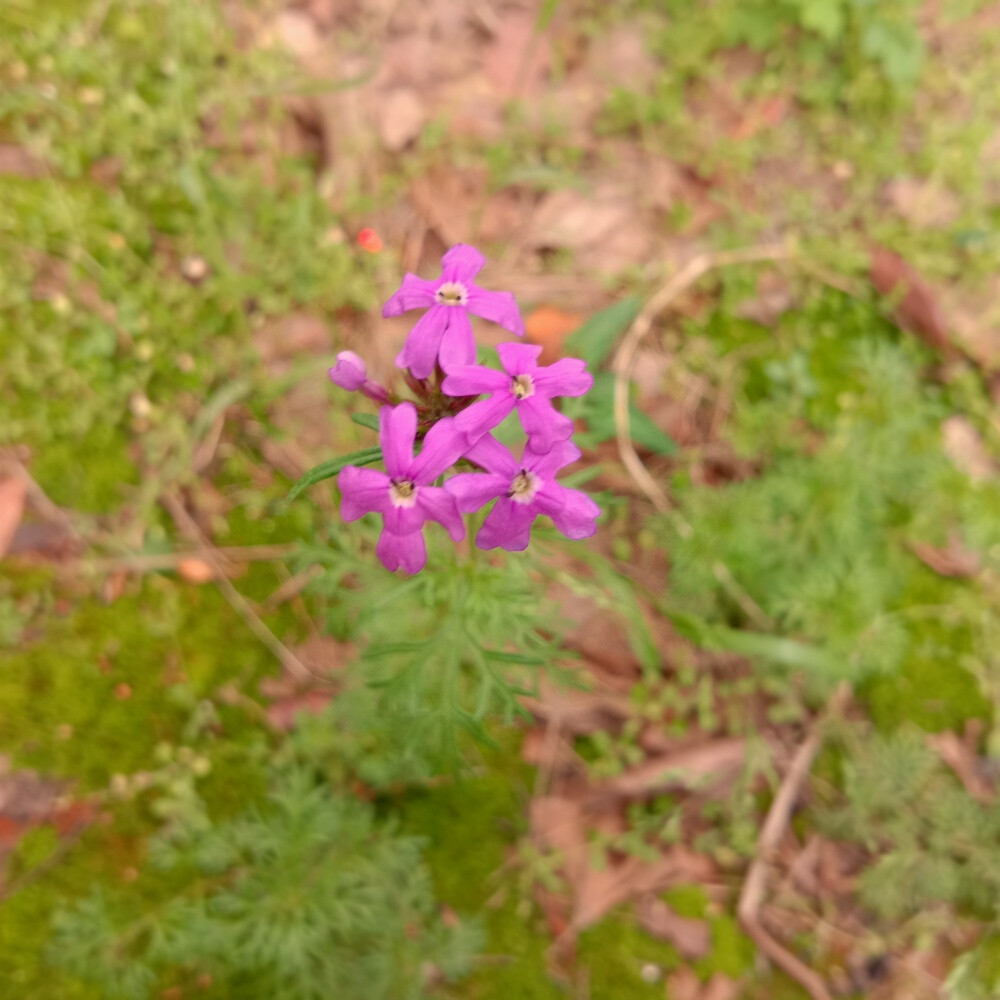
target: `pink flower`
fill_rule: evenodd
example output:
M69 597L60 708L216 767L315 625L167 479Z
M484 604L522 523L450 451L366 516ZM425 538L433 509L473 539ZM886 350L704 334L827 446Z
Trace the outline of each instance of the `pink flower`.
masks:
M520 461L490 434L486 434L465 454L469 460L485 468L486 473L464 473L452 476L444 487L455 499L461 513L473 512L496 498L496 504L487 516L476 538L476 545L481 549L503 548L509 551L521 551L528 547L531 525L540 514L549 515L558 530L569 538L580 539L594 535L600 508L586 494L563 486L555 481L555 472L580 458L580 451L569 441L558 442L545 456L526 451Z
M389 398L385 388L367 378L367 368L362 358L353 352L349 351L343 351L337 354L337 365L328 370L329 377L337 385L349 391L360 391L369 398L381 403L387 403Z
M430 485L459 458L465 441L449 419L441 420L428 431L420 454L414 458L413 449L417 424L416 408L410 402L394 406L383 406L379 412L380 441L387 473L348 465L339 473L338 484L342 493L341 514L345 521L353 521L370 512L382 514L384 526L375 551L390 572L402 568L410 573L418 573L426 564L426 549L422 530L427 519L439 522L456 542L465 536L465 526L453 498L445 489Z
M452 368L441 385L444 393L456 396L470 396L490 392L490 398L472 404L455 418L457 428L465 434L468 442L473 445L484 433L497 426L515 407L528 438L528 449L539 454L547 452L558 442L568 439L574 431L573 422L554 408L550 400L557 396L580 396L591 388L594 379L585 370L585 362L578 359L563 359L550 366L540 367L536 363L542 347L530 344L504 343L496 347L505 373L477 365Z
M400 287L383 306L383 316L392 317L417 308L428 308L412 329L395 363L400 368L408 368L417 379L428 378L438 362L446 370L453 366L473 364L477 358L469 313L497 323L518 336L524 336L524 327L515 298L511 293L486 291L476 286L473 280L485 264L485 258L473 247L457 243L442 257L442 275L438 281L426 281L410 273L406 274Z

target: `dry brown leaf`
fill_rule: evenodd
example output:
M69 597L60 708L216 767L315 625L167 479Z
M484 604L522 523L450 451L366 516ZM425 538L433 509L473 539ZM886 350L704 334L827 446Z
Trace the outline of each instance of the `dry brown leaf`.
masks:
M538 698L526 697L521 699L523 705L537 717L545 720L568 735L579 735L616 727L632 714L632 706L628 696L614 692L594 692L560 687L552 683L546 682L541 685Z
M317 354L328 353L331 349L331 336L326 324L320 318L304 313L294 313L267 322L254 333L254 344L270 375L286 374L295 360L305 354Z
M289 732L295 728L297 717L302 713L317 715L322 713L330 702L332 695L331 690L309 690L299 694L291 695L277 699L267 706L265 713L268 722L276 731Z
M41 177L46 174L46 167L44 163L36 158L22 146L10 143L0 143L0 176L14 176L31 179Z
M701 789L706 783L714 785L734 777L743 764L745 756L745 742L742 738L717 739L664 757L652 758L596 786L591 794L596 801L609 796L632 798L660 795L671 789Z
M656 893L674 884L703 882L711 878L715 869L709 859L676 844L655 861L648 862L632 856L619 861L609 861L600 869L588 868L578 883L571 926L576 930L581 930L595 922L616 906L647 893Z
M539 91L551 64L551 44L546 33L536 31L537 13L533 10L508 10L501 18L491 42L483 54L483 65L487 78L498 94L504 97L527 97Z
M722 973L716 972L704 987L697 1000L735 1000L739 995L741 987L739 983L731 979Z
M666 985L666 1000L700 1000L702 987L701 982L694 970L688 966L683 966L670 974L667 978Z
M587 861L587 837L583 808L580 800L553 795L533 797L529 809L529 817L532 834L541 847L558 852L563 855L563 868L572 885L583 875Z
M979 553L966 547L958 536L953 533L946 547L938 547L922 542L911 542L910 548L918 558L934 571L942 576L954 578L970 578L975 576L981 568L981 561Z
M58 807L60 798L66 787L64 782L45 778L31 770L15 771L8 756L0 755L0 856L15 846L22 836L31 828L49 820Z
M180 560L177 565L178 575L186 582L193 584L206 584L215 578L215 572L212 566L205 560L195 557L189 557Z
M539 362L544 365L552 364L562 356L562 349L567 336L579 328L584 318L581 313L567 311L554 306L544 305L533 310L525 319L525 327L527 338L530 342L543 347Z
M419 136L423 128L426 116L424 106L417 92L411 88L396 88L384 95L379 103L379 134L384 148L391 152L399 152Z
M282 10L276 16L268 34L296 58L307 62L317 56L322 46L322 39L313 18L298 10Z
M954 353L946 321L935 292L922 276L898 254L882 246L873 245L870 258L870 275L872 283L881 295L890 296L897 300L894 315L901 328L921 337L929 345L949 355Z
M12 477L0 479L0 560L4 557L10 548L23 516L27 497L27 490L24 481L18 477Z
M934 181L903 177L891 181L886 192L889 200L893 207L900 215L919 229L936 228L946 228L956 221L961 211L961 204L955 193Z
M995 472L994 464L977 429L964 417L955 415L945 420L942 425L944 451L951 461L963 472L973 480L984 480L992 477Z
M613 186L606 186L590 192L571 189L564 189L550 193L543 200L536 211L527 240L530 246L538 248L579 250L606 242L615 232L628 228L634 211L634 205L624 192Z
M645 931L653 936L671 943L684 958L693 959L704 957L711 950L711 929L706 921L683 917L675 912L661 899L649 896L640 899L636 905L636 913L639 924Z

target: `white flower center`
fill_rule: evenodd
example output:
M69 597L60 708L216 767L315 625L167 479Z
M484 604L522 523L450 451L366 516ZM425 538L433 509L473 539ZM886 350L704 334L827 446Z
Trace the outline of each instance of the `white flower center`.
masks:
M542 481L535 473L521 469L512 481L507 496L515 502L523 504L530 503L542 485Z
M522 374L512 378L511 383L510 390L517 400L521 400L529 397L534 394L534 385L531 376L527 374Z
M410 508L416 503L417 486L411 481L402 479L394 480L391 480L389 491L392 504L397 507Z
M468 290L464 285L458 282L444 282L439 286L435 292L435 298L438 303L450 306L464 306L468 300Z

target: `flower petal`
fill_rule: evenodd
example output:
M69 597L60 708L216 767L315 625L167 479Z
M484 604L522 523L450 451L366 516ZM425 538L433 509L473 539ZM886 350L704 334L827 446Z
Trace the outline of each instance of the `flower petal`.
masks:
M413 447L417 423L416 409L412 403L407 402L394 406L382 406L379 411L379 433L384 462L389 475L392 479L405 477L413 460Z
M342 495L341 506L341 516L346 521L353 521L370 512L384 513L390 504L389 493L390 480L386 474L377 470L352 466L346 466L338 475L338 485Z
M550 450L544 454L526 451L523 457L525 467L534 472L545 481L554 480L557 472L564 467L578 460L581 455L580 449L568 439L554 444Z
M518 402L517 406L518 414L525 432L528 436L528 450L540 455L548 453L557 443L572 437L574 425L572 420L555 410L550 400L539 396L532 396Z
M533 503L526 504L516 503L503 495L487 516L475 539L477 547L484 550L500 547L510 551L522 551L527 548L530 540L530 528L538 513Z
M411 273L406 273L400 287L384 304L382 312L383 317L393 317L413 309L431 307L435 302L435 292L439 282L426 281Z
M467 449L465 456L469 461L484 468L489 472L505 477L508 484L519 471L520 464L508 448L495 439L491 434L487 433L480 438L475 444Z
M394 572L401 568L412 574L419 572L426 563L426 547L422 532L417 531L402 535L396 535L385 528L381 534L375 551L387 569Z
M530 374L534 378L534 373L537 368L537 360L542 350L541 345L508 342L497 345L497 353L506 372L512 377L523 374Z
M566 487L550 481L535 497L540 511L549 515L557 529L569 539L580 539L592 536L596 533L596 519L601 512L600 507L584 492ZM558 509L550 511L545 508L551 503L558 503Z
M587 364L583 360L574 358L564 358L549 366L541 367L532 375L536 389L539 394L550 398L556 396L581 396L593 386L593 377L585 369Z
M465 523L458 509L455 497L442 488L434 487L421 487L418 496L418 503L425 517L441 524L448 532L453 541L458 541L465 537Z
M329 369L329 377L335 384L349 391L355 391L359 389L365 384L367 377L366 365L361 357L349 350L338 353L336 366Z
M477 510L498 497L506 495L511 481L509 477L487 473L461 473L450 478L446 481L444 489L455 498L460 512L467 513Z
M386 509L383 513L384 529L398 536L421 531L426 519L422 508L419 503L420 492L427 487L418 487L413 503L408 506L398 506L390 500Z
M438 354L439 363L443 369L450 370L455 367L471 365L476 361L475 341L469 317L465 309L459 306L439 306L446 312L447 324L441 339Z
M411 462L406 471L406 476L418 484L428 484L432 482L458 460L466 449L465 435L458 429L453 418L445 418L434 424L426 434L420 454Z
M466 305L470 312L486 320L496 323L518 336L523 336L525 332L524 323L516 299L512 293L490 291L474 286L470 289Z
M490 392L495 392L510 385L510 379L501 372L479 365L463 365L449 370L442 384L442 391L448 396L467 396Z
M447 251L442 258L442 281L457 281L469 285L485 264L485 258L476 248L465 244L456 244Z
M510 392L497 392L488 399L478 401L459 413L455 418L456 427L463 433L466 443L470 446L476 443L485 433L499 425L515 407L515 398Z
M434 370L443 337L449 325L448 311L451 307L434 305L417 322L409 333L402 349L395 360L396 366L403 369L408 368L415 378L422 379L428 378Z

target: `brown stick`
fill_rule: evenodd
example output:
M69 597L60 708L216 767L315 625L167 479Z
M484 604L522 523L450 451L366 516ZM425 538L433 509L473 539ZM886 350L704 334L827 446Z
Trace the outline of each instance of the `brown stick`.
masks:
M104 557L88 561L86 566L101 571L125 570L136 572L149 572L174 569L182 562L189 559L201 559L210 563L212 553L225 562L279 561L295 552L295 545L284 545L239 546L221 547L210 550L202 548L166 553L138 554Z
M795 254L794 248L783 243L701 254L692 259L664 285L643 307L622 340L615 357L614 417L618 450L625 469L661 514L669 510L669 502L666 494L645 468L632 445L628 401L628 388L637 351L648 334L656 317L665 310L684 292L710 271L735 264L786 260Z
M741 924L762 951L790 976L802 985L814 1000L832 1000L823 979L767 932L760 922L760 912L765 896L771 856L789 826L792 813L823 740L823 723L832 716L841 712L850 696L850 687L843 682L835 692L825 712L814 723L807 737L797 750L765 820L758 842L755 857L741 891L737 912Z
M242 618L249 629L275 656L290 673L300 680L311 681L322 679L320 675L314 674L268 627L239 592L225 574L225 568L215 549L209 543L194 520L177 497L165 492L160 499L164 506L176 522L182 533L198 544L205 559L215 572L215 583L227 601Z

